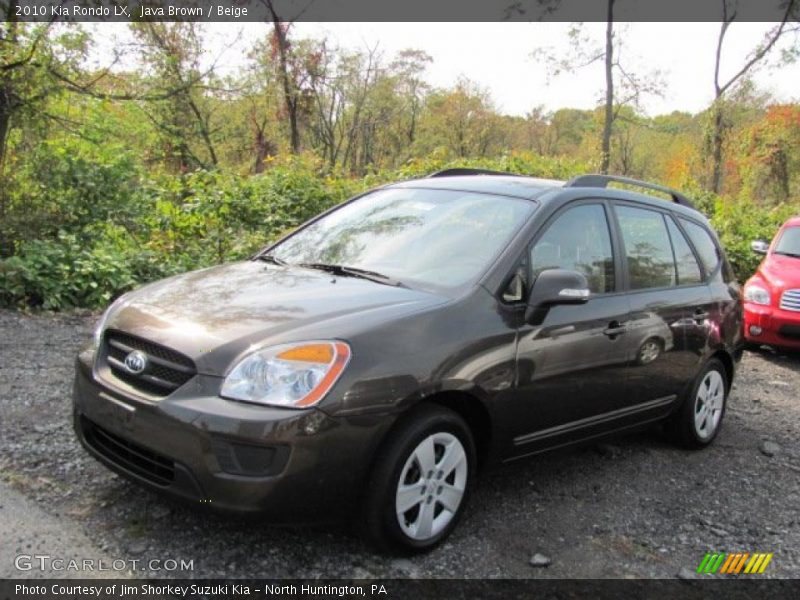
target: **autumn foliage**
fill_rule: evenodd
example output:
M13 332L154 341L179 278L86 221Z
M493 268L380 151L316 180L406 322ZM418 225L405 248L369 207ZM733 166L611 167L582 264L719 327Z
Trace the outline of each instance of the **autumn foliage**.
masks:
M132 31L142 62L130 70L92 71L85 61L92 37L72 27L49 27L15 23L0 26L0 305L19 307L99 307L130 287L173 273L243 257L322 210L358 192L387 181L422 176L446 166L474 166L564 180L599 169L603 111L567 108L547 112L533 99L526 115L505 115L497 108L490 91L464 77L448 88L432 88L425 74L432 60L422 51L410 49L389 57L376 49L344 50L323 39L297 39L289 26L269 27L244 59L247 68L223 74L203 62L203 29L191 24L138 24ZM692 197L717 228L741 280L746 279L758 262L749 250L751 239L771 237L785 217L800 212L800 104L778 104L751 86L732 93L725 104L725 161L720 195L709 192L709 134L712 111L649 116L629 106L618 106L610 143L610 172L678 187Z

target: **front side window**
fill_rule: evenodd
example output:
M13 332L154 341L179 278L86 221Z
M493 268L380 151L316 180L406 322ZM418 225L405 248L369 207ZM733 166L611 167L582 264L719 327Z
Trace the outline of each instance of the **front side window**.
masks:
M682 224L699 255L707 273L712 273L716 268L720 261L720 256L715 243L708 231L699 225L686 219L680 219Z
M783 230L777 242L773 251L775 253L800 258L800 227L790 227Z
M626 253L631 290L667 287L676 285L676 269L671 245L664 218L660 212L627 206L617 206L616 209Z
M269 254L289 264L321 264L342 266L376 272L408 284L412 282L447 288L459 286L481 275L533 212L536 204L528 200L470 192L406 188L395 188L372 192L330 213L278 244Z
M571 208L562 213L531 248L531 265L534 279L541 271L552 268L559 268L576 271L585 275L592 293L608 293L614 291L615 281L613 255L608 223L603 205L587 204Z

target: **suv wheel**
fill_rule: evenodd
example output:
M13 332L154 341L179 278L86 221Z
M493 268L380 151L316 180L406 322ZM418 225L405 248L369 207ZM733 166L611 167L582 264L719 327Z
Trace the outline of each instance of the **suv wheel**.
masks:
M682 405L668 425L668 430L675 441L687 448L701 448L710 444L714 439L720 430L725 411L729 385L726 371L722 363L716 359L711 359L699 375Z
M430 550L450 534L464 510L474 478L475 452L474 442L469 428L460 416L445 408L433 405L425 405L415 410L400 429L393 433L374 467L367 492L364 531L368 540L383 550L415 553Z

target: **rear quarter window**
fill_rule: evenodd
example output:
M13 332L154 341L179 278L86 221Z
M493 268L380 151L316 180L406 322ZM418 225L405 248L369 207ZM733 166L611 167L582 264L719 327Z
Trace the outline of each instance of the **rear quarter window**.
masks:
M721 255L716 244L711 235L705 228L691 221L681 218L679 218L685 230L697 252L706 271L709 274L714 272L719 264L721 259Z
M691 247L681 231L678 228L671 218L667 218L667 224L673 246L676 262L678 277L678 285L685 285L698 284L702 282L702 274L700 266Z

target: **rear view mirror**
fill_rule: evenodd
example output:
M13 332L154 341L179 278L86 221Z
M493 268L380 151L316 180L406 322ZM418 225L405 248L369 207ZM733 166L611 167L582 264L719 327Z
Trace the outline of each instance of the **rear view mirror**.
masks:
M587 302L590 296L590 289L586 278L583 274L573 271L562 269L549 269L541 272L531 286L525 318L530 324L540 324L551 306L562 304L582 304Z
M761 240L756 240L751 242L751 247L752 251L758 254L764 255L768 253L769 247L769 243L765 241Z

